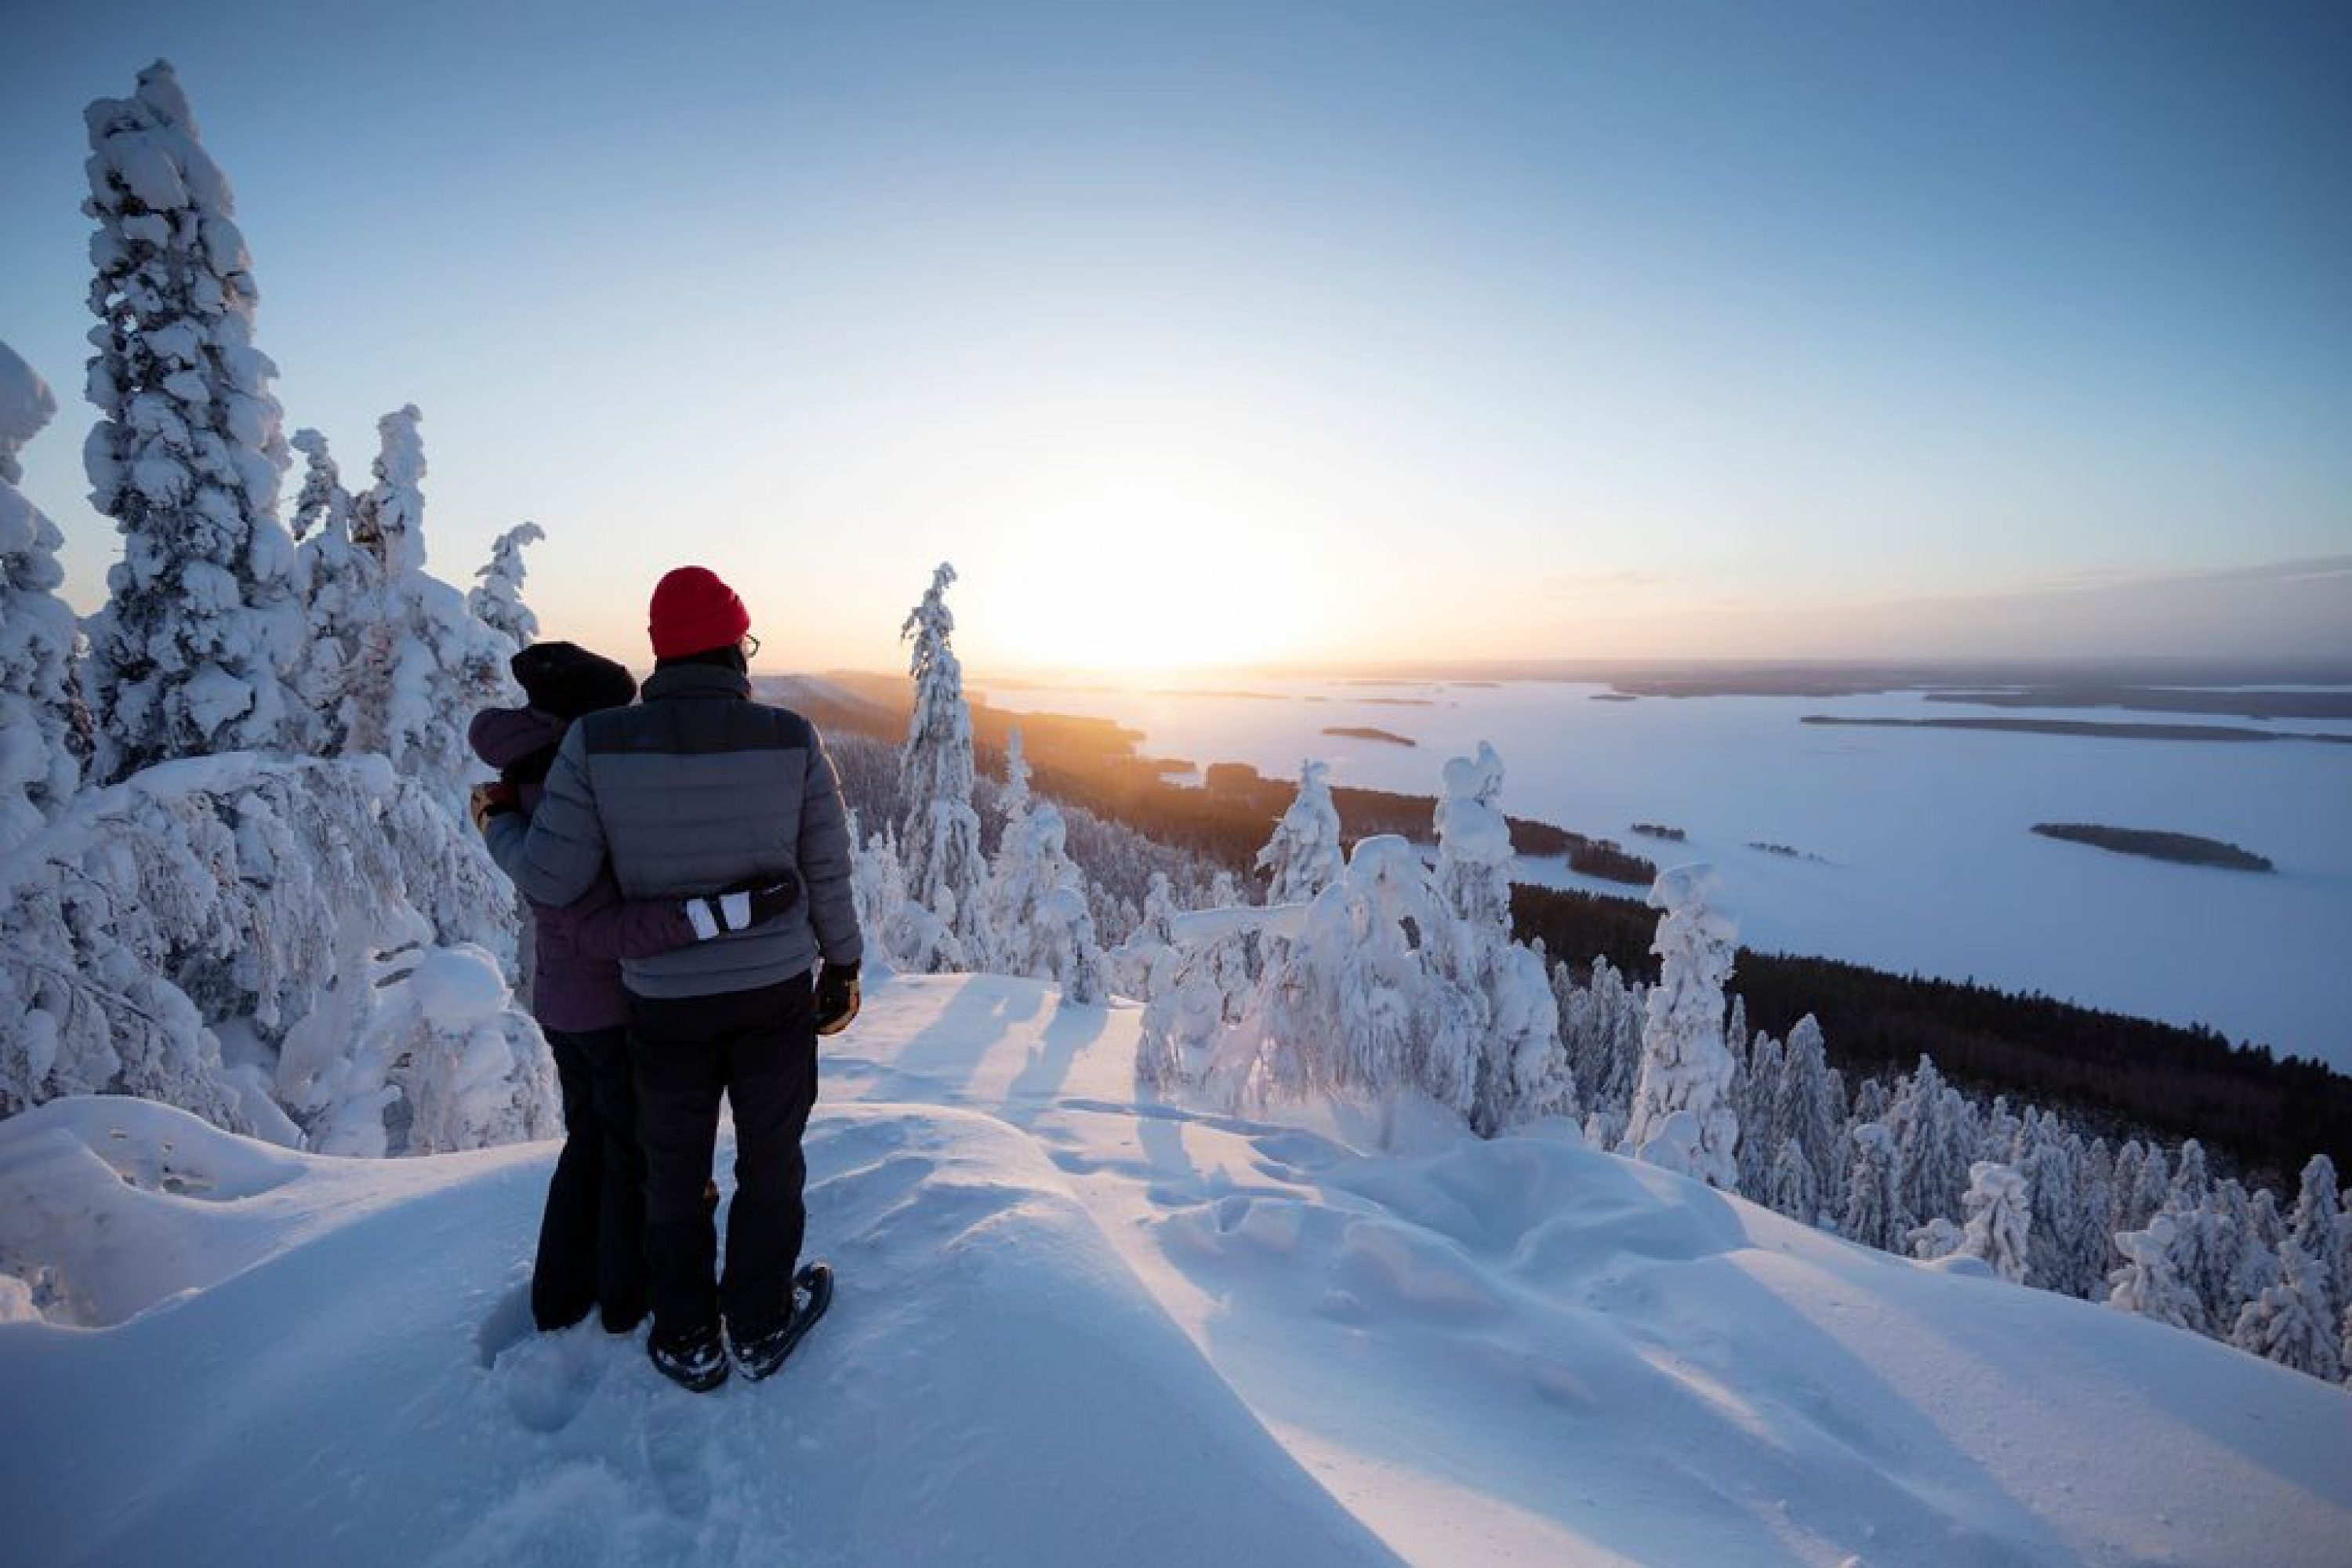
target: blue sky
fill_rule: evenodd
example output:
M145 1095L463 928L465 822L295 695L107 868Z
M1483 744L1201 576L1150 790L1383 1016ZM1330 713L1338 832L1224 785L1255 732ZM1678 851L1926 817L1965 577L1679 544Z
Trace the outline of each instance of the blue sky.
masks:
M66 413L26 457L29 489L68 529L69 594L89 607L115 540L79 500L82 103L170 57L237 193L289 427L315 424L363 472L377 413L414 400L425 413L433 566L461 580L514 521L543 523L529 594L551 631L636 654L646 591L667 566L697 559L737 580L781 665L882 665L935 560L956 561L962 646L973 662L1180 663L1238 658L2352 650L2352 8L2262 5L808 7L739 5L89 6L37 1L15 8L0 74L0 333L58 385Z

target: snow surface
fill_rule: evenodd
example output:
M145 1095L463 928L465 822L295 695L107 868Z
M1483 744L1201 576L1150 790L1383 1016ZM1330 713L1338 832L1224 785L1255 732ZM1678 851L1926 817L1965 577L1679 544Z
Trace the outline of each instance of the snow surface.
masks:
M1382 1152L1342 1108L1284 1127L1137 1100L1134 1008L1071 1006L1034 981L875 976L857 1026L826 1048L824 1097L810 1131L812 1242L840 1271L834 1311L776 1379L692 1397L659 1380L633 1338L530 1332L523 1287L552 1144L397 1161L337 1160L270 1148L140 1100L56 1100L0 1125L0 1266L28 1287L0 1289L0 1415L12 1556L26 1562L1274 1563L2340 1563L2352 1524L2352 1397L2217 1343L2102 1308L1860 1250L1675 1175L1585 1148L1565 1123L1483 1142L1429 1120Z

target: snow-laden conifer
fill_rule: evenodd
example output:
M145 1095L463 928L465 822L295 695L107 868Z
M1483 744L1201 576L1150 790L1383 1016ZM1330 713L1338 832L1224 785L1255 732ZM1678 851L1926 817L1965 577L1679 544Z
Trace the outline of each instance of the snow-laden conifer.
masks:
M2100 1289L2106 1268L2106 1238L2104 1232L2095 1237L2084 1234L2079 1194L2079 1139L2056 1120L2030 1106L2012 1143L2016 1152L2010 1163L2024 1179L2031 1206L2029 1275L2035 1285L2088 1298Z
M480 584L467 593L467 608L477 618L505 637L519 650L537 639L540 623L520 596L527 572L522 553L526 545L544 540L544 531L536 522L525 521L501 533L493 542L491 560L474 573Z
M1785 1074L1785 1047L1780 1040L1759 1031L1746 1054L1743 1070L1738 1080L1741 1089L1736 1106L1740 1130L1738 1151L1740 1191L1752 1194L1764 1194L1769 1187L1771 1170L1787 1134L1779 1120L1781 1083Z
M2279 1210L2275 1193L2266 1187L2254 1190L2248 1203L2239 1234L2240 1250L2232 1293L2240 1307L2257 1297L2279 1279L2279 1253L2289 1236Z
M1276 1092L1293 1093L1338 1089L1385 1097L1401 1089L1418 1089L1466 1120L1475 1095L1477 1005L1472 995L1433 965L1425 945L1449 919L1418 849L1400 837L1374 836L1359 842L1342 877L1306 908L1304 932L1272 948L1251 1007L1249 1023L1256 1030L1261 1077Z
M1620 1135L1630 1112L1633 1085L1639 1069L1642 1026L1646 1005L1646 988L1637 982L1629 984L1604 955L1594 957L1587 982L1578 985L1565 963L1553 966L1552 985L1572 1080L1588 1109L1588 1121L1596 1116ZM1610 1136L1601 1145L1613 1148L1617 1137Z
M276 366L252 344L257 290L227 182L198 140L196 124L170 66L159 61L142 73L131 98L95 100L86 111L94 278L87 395L101 415L84 448L92 506L115 521L125 552L109 574L110 599L92 621L85 686L99 723L92 773L109 782L167 758L239 749L283 749L294 742L296 700L287 683L303 638L291 541L275 518L279 482L289 459L271 384Z
M1108 996L1104 958L1096 935L1080 872L1066 854L1066 833L1057 807L1033 795L1019 731L1014 730L1007 751L1008 781L1000 797L1004 815L996 855L979 895L974 927L982 942L979 963L992 972L1052 980L1073 1003L1094 1004Z
M1108 955L1112 985L1118 994L1148 1002L1172 975L1179 955L1173 936L1173 922L1178 911L1172 881L1165 871L1152 871L1137 924L1128 937Z
M2013 1283L2024 1283L2029 1279L2029 1238L2033 1220L2025 1177L2010 1166L1979 1161L1969 1170L1970 1185L1964 1198L1966 1223L1960 1250L1987 1263L1998 1276Z
M2194 1292L2180 1279L2175 1260L2176 1230L2173 1214L2159 1210L2143 1229L2119 1234L2114 1241L2125 1262L2111 1273L2107 1305L2178 1327L2192 1329L2202 1314Z
M2160 1145L2151 1143L2145 1146L2133 1180L2120 1205L2119 1231L2143 1229L2165 1206L2170 1189L2169 1162Z
M1451 920L1428 936L1433 970L1470 997L1477 1010L1470 1122L1475 1131L1487 1137L1539 1116L1574 1113L1575 1089L1559 1034L1559 1011L1538 956L1512 938L1509 871L1514 862L1508 823L1498 804L1505 775L1502 761L1491 745L1482 741L1475 756L1452 758L1445 765L1434 818L1437 846L1433 881Z
M305 646L297 665L296 688L308 716L309 748L319 755L341 754L346 752L352 718L351 679L371 629L386 612L382 573L373 556L353 543L350 532L353 499L343 485L326 437L314 428L297 430L291 446L305 458L306 468L293 521L306 607Z
M1255 1068L1260 1026L1251 1017L1262 976L1251 963L1257 906L1244 906L1232 873L1220 871L1212 881L1206 909L1168 921L1172 957L1155 958L1139 1038L1137 1072L1139 1083L1159 1093L1205 1088L1220 1079L1229 1102L1244 1091Z
M1785 1136L1795 1138L1812 1164L1814 1191L1821 1201L1832 1206L1844 1192L1847 1168L1840 1149L1846 1116L1842 1084L1827 1065L1825 1038L1816 1019L1808 1013L1790 1028L1782 1055L1782 1075L1773 1119Z
M1733 1062L1723 1044L1725 986L1731 972L1735 927L1710 905L1714 873L1706 866L1687 866L1661 872L1649 897L1650 906L1664 910L1652 951L1663 961L1660 980L1648 995L1640 1073L1622 1151L1728 1189L1736 1186L1738 1124L1728 1099Z
M2345 1373L2337 1325L2318 1279L2316 1268L2291 1237L2279 1249L2279 1278L2242 1307L2236 1318L2230 1342L2241 1349L2325 1381L2336 1382Z
M940 973L965 968L965 954L950 931L932 913L909 897L894 828L886 825L883 830L861 840L856 831L856 813L851 812L852 842L856 846L853 858L853 894L857 905L860 929L866 936L869 965L912 973Z
M1297 794L1255 859L1256 869L1269 879L1265 901L1270 904L1303 903L1310 901L1344 874L1345 863L1340 846L1340 822L1328 785L1328 764L1310 759L1302 763Z
M1820 1208L1811 1162L1797 1137L1783 1138L1768 1173L1762 1200L1776 1212L1810 1225L1818 1222Z
M1888 1117L1898 1140L1906 1211L1921 1219L1935 1216L1957 1217L1970 1183L1975 1131L1961 1096L1948 1087L1931 1058L1924 1056L1898 1090Z
M2336 1167L2328 1154L2314 1154L2301 1172L2298 1195L2290 1218L2291 1235L2310 1261L2317 1287L2325 1292L2333 1310L2352 1298L2352 1237L2348 1235Z
M979 893L985 874L979 818L972 805L974 771L971 719L963 693L960 661L952 649L953 617L944 595L957 579L951 563L938 566L929 588L901 626L901 639L911 643L908 671L915 683L914 704L900 767L906 811L898 839L909 900L930 912L967 950L978 947ZM941 944L931 945L931 963L948 963Z
M476 764L465 733L472 715L485 706L512 702L518 696L507 667L514 646L470 613L460 592L425 572L425 458L418 410L411 404L379 420L380 450L373 467L376 483L352 506L352 544L371 562L377 595L360 620L358 651L341 676L345 751L387 756L398 772L416 779L453 811L460 811Z
M350 761L269 760L243 753L158 764L128 786L83 793L42 832L0 883L0 1015L19 1022L0 1032L0 1115L62 1095L119 1092L171 1102L235 1131L279 1130L327 1152L397 1153L543 1136L556 1130L556 1097L544 1049L528 1016L509 1005L472 1010L464 1049L434 1054L404 1019L449 1020L452 1010L421 1000L407 981L440 952L463 948L496 968L513 956L512 895L468 826L376 758ZM223 1030L246 1042L236 1062L223 1059Z
M23 476L18 453L55 415L56 401L47 385L5 344L0 342L0 853L20 844L65 805L79 784L88 721L75 681L76 620L70 608L55 592L64 579L56 553L64 542L60 530L16 488Z
M1852 1132L1853 1163L1845 1183L1841 1233L1853 1241L1890 1251L1899 1251L1914 1223L1904 1209L1897 1148L1894 1135L1884 1123L1874 1121L1856 1124Z
M2190 1208L2201 1205L2214 1186L2201 1142L2192 1137L2184 1141L2178 1152L2168 1193L2181 1209Z

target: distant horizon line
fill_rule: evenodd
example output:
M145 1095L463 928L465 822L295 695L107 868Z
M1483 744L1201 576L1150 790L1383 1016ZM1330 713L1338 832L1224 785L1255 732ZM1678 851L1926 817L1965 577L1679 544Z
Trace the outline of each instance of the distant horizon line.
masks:
M1172 679L1515 680L1609 684L1627 679L1669 681L1680 677L1830 676L1892 685L1946 684L2161 683L2188 689L2268 684L2352 687L2352 654L2215 655L2145 653L2125 655L1880 657L1656 657L1272 660L1144 666L1024 661L965 666L965 680L1049 684L1068 676L1124 682ZM835 674L905 677L903 668L834 665L818 668L753 668L754 676L820 678Z

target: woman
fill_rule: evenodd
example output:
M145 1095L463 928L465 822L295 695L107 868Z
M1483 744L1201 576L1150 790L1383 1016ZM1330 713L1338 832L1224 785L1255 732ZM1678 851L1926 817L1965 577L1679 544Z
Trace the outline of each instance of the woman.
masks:
M644 1248L645 1172L625 1026L628 1010L618 961L658 953L759 924L789 910L798 894L796 883L684 900L625 901L607 872L578 902L558 909L530 901L536 953L531 1005L557 1066L566 1137L550 1184L532 1276L530 1308L541 1331L569 1327L597 1309L608 1332L628 1333L646 1315L647 1286ZM566 642L541 642L516 653L509 667L530 700L526 708L484 710L472 720L468 739L479 758L500 772L500 783L478 792L477 805L506 790L526 813L534 809L546 774L569 724L588 713L631 703L636 692L635 679L619 664Z

